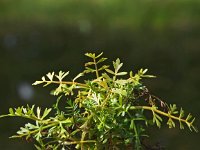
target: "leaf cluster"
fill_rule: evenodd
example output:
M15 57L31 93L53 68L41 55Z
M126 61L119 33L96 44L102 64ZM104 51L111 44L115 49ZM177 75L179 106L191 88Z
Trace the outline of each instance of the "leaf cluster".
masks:
M28 123L18 131L16 135L15 135L10 138L24 138L27 140L31 139L34 140L35 147L39 150L50 149L54 150L59 149L79 149L83 150L88 149L92 150L115 149L129 148L138 150L142 149L141 137L148 137L145 132L145 129L154 124L160 128L165 116L168 120L166 123L170 128L174 128L177 121L180 125L180 129L184 129L184 125L188 126L191 131L197 131L193 124L195 119L189 114L185 117L183 109L178 110L175 104L169 105L150 93L146 86L141 82L142 78L151 78L156 76L146 75L147 69L140 69L137 73L121 71L123 65L119 58L115 60L112 67L103 64L107 58L102 57L102 53L98 55L91 53L84 54L92 60L86 63L85 64L85 70L73 78L72 81L65 81L64 78L70 73L61 71L56 75L53 71L32 84L35 85L42 84L44 87L55 83L58 87L50 93L58 97L57 100L53 106L42 111L40 107L31 106L14 108L9 108L9 114L0 116L1 117L20 117L28 119L33 123ZM95 74L94 79L88 79L83 82L77 82L78 79L83 76L87 77L90 74ZM65 107L62 111L58 103L62 100L66 101ZM147 116L145 112L152 114L152 117Z

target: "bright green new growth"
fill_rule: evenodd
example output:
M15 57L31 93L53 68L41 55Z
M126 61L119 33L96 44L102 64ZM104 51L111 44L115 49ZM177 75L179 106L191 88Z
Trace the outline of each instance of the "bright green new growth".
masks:
M35 123L28 123L18 131L16 135L15 135L10 138L17 138L34 139L35 146L38 150L51 149L55 150L60 149L75 149L87 150L120 149L129 148L138 150L142 149L141 137L146 136L144 132L146 127L154 124L160 128L164 117L168 118L167 125L171 128L175 127L175 122L179 123L180 129L184 129L184 125L188 127L191 130L198 131L193 125L195 119L189 114L185 117L182 107L179 112L175 104L169 105L150 93L146 87L141 83L141 79L144 78L155 77L150 75L146 75L147 69L141 69L134 75L132 71L128 73L120 70L123 64L119 59L113 62L114 69L109 69L110 67L106 65L101 65L107 58L102 58L102 53L96 56L95 54L89 53L84 54L91 59L91 62L87 62L85 65L85 70L77 75L72 81L66 81L62 80L70 73L60 71L57 75L53 72L46 75L40 81L36 81L33 85L44 84L44 86L51 84L57 84L58 86L52 93L53 95L58 96L57 102L52 106L54 107L41 111L40 107L35 108L35 106L19 107L14 109L10 108L9 110L9 114L0 116L1 117L5 117L9 116L26 118L33 121ZM88 72L95 74L94 79L88 79L81 83L77 81L81 76L87 77ZM59 101L65 100L66 102L64 111L59 106ZM152 117L147 117L146 113L152 114Z

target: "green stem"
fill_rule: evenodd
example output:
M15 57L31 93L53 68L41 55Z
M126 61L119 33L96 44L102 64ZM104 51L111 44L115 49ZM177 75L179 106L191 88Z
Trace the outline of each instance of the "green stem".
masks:
M64 81L40 81L38 82L44 83L48 83L48 84L52 83L56 84L60 84L73 85L73 84L78 85L83 87L87 87L86 84L76 82Z
M190 124L187 120L174 116L168 113L166 113L164 112L149 106L131 106L130 109L133 110L140 109L149 110L155 112L159 114L167 117L170 118L183 122L187 124L189 123Z
M14 114L15 115L9 114L5 115L1 115L0 118L9 117L22 117L28 119L30 119L36 121L41 121L43 120L36 118L38 117L33 117L32 115L32 117L24 115L20 115Z
M41 130L43 130L49 128L53 126L57 126L55 125L59 124L59 122L52 124L42 127L42 129L40 128L37 129L21 135L16 135L9 137L12 138L20 138L26 136L31 135L40 131Z
M96 60L97 59L93 58L94 63L96 72L96 77L99 78L98 68L97 65Z
M136 150L140 150L141 145L139 137L136 126L134 120L133 122L133 126L135 134L135 148Z
M95 143L97 141L93 140L88 140L86 141L78 141L68 142L64 142L65 145L71 145L75 144L88 143Z

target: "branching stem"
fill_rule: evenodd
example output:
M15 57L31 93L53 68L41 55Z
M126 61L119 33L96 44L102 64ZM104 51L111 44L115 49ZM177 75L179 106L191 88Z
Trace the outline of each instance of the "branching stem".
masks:
M164 112L149 106L131 106L130 109L133 110L140 109L149 110L155 112L159 114L167 117L170 118L183 122L187 124L189 123L191 126L191 123L190 123L186 120L175 116L168 113L166 113Z
M83 87L87 87L87 85L83 83L74 82L66 81L40 81L38 82L44 83L51 84L49 83L60 84L73 85L73 84L78 85Z

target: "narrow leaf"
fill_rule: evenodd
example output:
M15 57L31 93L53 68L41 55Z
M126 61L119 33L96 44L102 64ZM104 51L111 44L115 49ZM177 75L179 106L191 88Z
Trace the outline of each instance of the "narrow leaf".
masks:
M40 114L41 110L38 106L37 108L37 118L40 118Z
M147 69L146 69L141 72L144 74L149 70Z
M128 73L126 72L120 72L116 74L116 75L120 76L125 75Z
M52 109L51 108L47 109L47 107L44 112L42 117L40 118L43 119L49 114Z
M134 120L133 119L131 120L130 129L132 129L134 128Z
M43 75L42 80L42 81L46 81L45 77Z
M102 67L97 70L99 71L104 70L110 67L107 65L106 65L102 66Z
M84 66L88 66L96 64L93 62L88 62L84 64L86 65Z
M184 129L184 126L182 122L180 121L179 120L180 128L180 129Z
M38 146L39 145L34 144L34 145L37 150L41 150L43 149Z
M105 61L106 60L108 59L106 58L102 58L98 60L97 63L98 64Z
M100 53L100 54L95 57L96 58L98 58L103 55L103 52Z
M190 115L189 113L186 119L186 121L190 120L192 117L191 113Z
M104 69L109 73L115 75L115 74L112 70L108 69Z
M36 81L31 85L37 85L43 83L43 81Z
M47 77L48 77L50 81L52 81L54 76L54 72L50 73L50 71L47 75Z
M79 73L73 80L73 82L77 79L81 77L82 76L84 76L84 73Z

